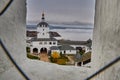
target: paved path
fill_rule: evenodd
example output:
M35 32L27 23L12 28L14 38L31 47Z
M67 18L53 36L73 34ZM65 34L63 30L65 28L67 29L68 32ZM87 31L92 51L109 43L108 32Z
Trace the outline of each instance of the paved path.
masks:
M71 64L74 64L74 60L69 56L66 55L67 58L69 59Z

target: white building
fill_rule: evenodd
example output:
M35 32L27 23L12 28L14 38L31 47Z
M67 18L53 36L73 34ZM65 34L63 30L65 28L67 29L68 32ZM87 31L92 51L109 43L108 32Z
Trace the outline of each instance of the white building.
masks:
M42 20L37 26L37 37L32 38L30 41L30 47L31 53L40 53L43 48L44 50L44 47L47 51L48 52L49 51L51 46L57 46L57 44L58 44L56 39L51 37L50 38L49 31L49 27L48 23L45 22L44 13L42 15L41 21Z
M63 54L76 54L76 49L73 47L69 45L61 45L57 46L53 46L49 49L51 49L51 53L52 52L56 51Z
M49 31L49 27L48 23L45 22L44 13L42 15L42 21L37 25L37 29L38 35L37 33L37 38L50 38Z
M79 44L78 42L78 46L77 45L74 46L74 44L76 44L76 41L67 41L66 43L66 40L58 43L58 40L54 37L50 35L49 24L45 21L44 12L42 15L41 21L42 22L38 23L36 30L37 31L33 31L32 32L31 34L29 30L28 33L30 33L30 35L29 37L29 35L26 37L31 38L29 39L31 40L27 39L27 46L30 47L30 53L37 53L37 54L41 53L44 48L48 54L54 52L52 51L56 51L60 53L61 51L64 55L64 53L67 54L76 54L76 47L83 47L82 48L86 51L84 52L89 52L90 48L85 45L79 45ZM72 43L73 45L71 45Z
M69 45L62 45L60 46L59 47L60 51L64 54L76 54L76 49Z

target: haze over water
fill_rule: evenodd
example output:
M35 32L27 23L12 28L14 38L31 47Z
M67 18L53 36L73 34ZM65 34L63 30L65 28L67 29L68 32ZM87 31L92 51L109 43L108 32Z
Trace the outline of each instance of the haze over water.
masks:
M50 24L50 31L54 31L59 33L61 35L62 39L72 40L77 41L85 41L89 39L92 39L93 27L93 25L56 25L52 24L51 26ZM36 25L27 25L27 30L36 30Z

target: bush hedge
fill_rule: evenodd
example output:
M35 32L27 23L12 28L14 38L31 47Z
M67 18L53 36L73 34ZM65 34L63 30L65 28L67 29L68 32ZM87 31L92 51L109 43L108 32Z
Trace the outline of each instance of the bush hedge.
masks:
M66 65L67 59L64 59L60 58L62 59L57 59L57 62L56 63L60 65Z
M69 61L67 57L63 56L59 58L56 58L50 57L50 61L53 63L55 63L61 65L66 65L66 61L67 63Z
M29 53L30 53L30 47L26 47L26 52Z
M35 59L40 60L40 58L39 57L29 53L27 53L27 57L31 59Z

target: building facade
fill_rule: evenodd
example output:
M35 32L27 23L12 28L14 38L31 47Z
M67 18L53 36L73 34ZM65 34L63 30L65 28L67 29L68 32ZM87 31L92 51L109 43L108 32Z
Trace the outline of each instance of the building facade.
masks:
M84 52L88 52L91 50L87 48L90 48L88 47L84 44L85 45L79 45L80 43L80 41L72 41L64 40L60 41L62 40L58 40L54 37L58 36L56 37L60 36L61 37L57 32L50 32L49 28L49 24L45 21L44 13L42 14L41 23L40 21L37 25L36 31L27 31L27 37L30 39L27 39L27 47L30 47L30 53L34 53L37 54L41 53L41 49L45 48L46 49L48 54L50 53L50 54L54 52L55 51L59 52L57 53L70 54L76 54L76 50L77 44L80 48L81 47L86 51ZM73 46L74 44L74 48Z
M45 22L44 12L42 15L41 21L37 26L37 36L33 38L31 38L29 42L30 42L30 52L33 53L37 53L37 54L41 53L41 49L46 48L47 49L47 53L50 49L50 47L54 46L58 46L56 45L58 44L56 39L52 37L50 37L49 32L49 26L47 22Z

